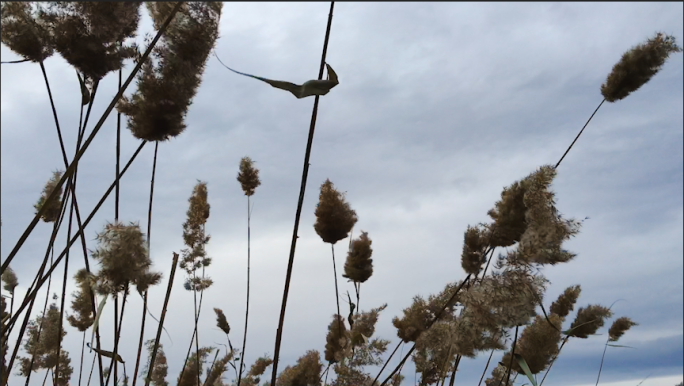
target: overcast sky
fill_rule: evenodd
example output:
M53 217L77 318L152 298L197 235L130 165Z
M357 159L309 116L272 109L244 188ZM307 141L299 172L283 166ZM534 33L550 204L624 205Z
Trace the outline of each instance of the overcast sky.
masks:
M439 292L446 283L465 278L459 261L465 227L490 220L487 215L504 188L542 165L556 163L601 100L600 87L624 51L661 31L683 42L683 3L338 3L335 7L327 59L338 74L341 83L320 101L282 343L280 370L312 348L323 352L327 327L336 308L330 249L312 229L320 185L329 177L360 217L353 234L366 230L373 241L374 275L362 287L361 309L389 305L379 318L375 336L391 340L390 351L398 340L391 319L411 304L412 296ZM580 234L566 244L577 256L572 262L544 270L551 283L544 299L548 306L568 285L582 285L578 306L614 303L615 317L628 316L639 323L620 340L635 349L608 348L601 380L604 384L636 385L649 375L643 386L673 386L683 379L683 71L682 54L674 54L650 82L622 101L604 104L558 170L553 187L563 216L586 220ZM260 170L262 183L252 200L252 283L246 364L273 351L313 100L296 98L259 81L229 72L211 57L186 120L188 128L177 138L160 144L154 195L151 254L155 269L164 273L162 284L150 290L150 310L159 317L174 252L180 252L188 198L197 180L207 181L211 214L205 230L212 236L207 249L214 262L206 271L215 284L205 293L199 333L201 345L225 344L223 333L215 327L214 307L222 308L228 317L233 345L242 345L246 283L246 198L235 178L241 157L250 156ZM38 64L2 65L1 161L2 257L6 257L34 215L33 206L52 171L64 168L45 85ZM330 3L225 3L216 50L223 61L237 71L300 83L317 76ZM112 114L80 162L78 178L79 207L85 218L114 179L116 116ZM594 384L609 324L597 336L569 341L545 383L549 386ZM183 289L184 272L178 269L165 325L173 340L161 336L169 361L169 381L174 385L192 336L192 293ZM73 69L57 54L45 62L68 152L72 158L79 118L79 86ZM139 222L145 230L154 144L147 144L121 182L120 221ZM21 299L43 258L51 226L40 222L12 263L20 282L16 297ZM143 300L133 291L127 304L120 348L129 376L133 372ZM116 92L117 76L112 73L101 82L88 130L92 128ZM113 194L87 227L87 248L96 249L95 235L115 216ZM461 362L456 384L477 384L489 353ZM82 335L68 325L64 346L70 351L76 385ZM103 347L112 348L113 308L108 304L103 315ZM140 143L123 127L122 162L126 163ZM69 278L84 265L79 243L69 262ZM346 239L336 245L338 275L344 263ZM403 371L406 385L413 384L414 368L410 360ZM145 339L153 338L157 325L148 318ZM61 292L61 267L49 292ZM2 61L20 58L2 45ZM145 8L140 32L152 30ZM354 289L341 279L340 294ZM60 232L57 251L63 248L66 231ZM33 313L42 308L45 292L41 293ZM34 376L31 384L40 384L43 376Z

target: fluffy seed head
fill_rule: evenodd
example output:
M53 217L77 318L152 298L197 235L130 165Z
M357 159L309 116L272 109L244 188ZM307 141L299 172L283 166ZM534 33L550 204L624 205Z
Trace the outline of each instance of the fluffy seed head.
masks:
M532 374L538 374L546 368L558 352L558 346L561 339L560 326L561 328L561 318L557 315L551 314L548 319L555 327L551 326L547 320L542 316L536 316L534 322L526 327L518 339L516 345L515 352L523 357L528 365ZM519 373L524 373L517 361L513 360L513 370ZM506 364L510 363L512 353L508 352L503 357L502 362Z
M549 165L540 167L537 171L526 178L526 190L523 197L523 203L526 209L525 216L526 228L519 241L518 251L520 259L528 263L553 265L571 260L575 255L561 248L562 243L579 232L580 223L572 219L568 220L563 219L555 207L554 194L549 187L556 175L556 169Z
M255 189L261 184L259 177L259 170L253 166L254 162L248 157L243 157L240 162L239 172L237 178L238 182L240 182L242 189L246 196L251 196L255 193Z
M581 292L581 289L579 285L575 285L567 288L550 307L550 313L558 315L563 320L574 308L574 306Z
M6 270L2 274L1 279L3 283L3 288L9 292L13 295L15 289L18 284L18 280L16 275L9 265Z
M319 203L315 211L316 221L314 225L314 229L324 242L334 244L338 241L347 237L352 228L357 221L356 213L344 199L343 194L336 190L332 182L328 178L321 186L319 199Z
M661 68L671 53L682 52L682 48L675 44L675 37L658 32L654 37L649 39L644 43L638 45L625 52L619 62L615 64L605 83L601 87L601 92L607 102L613 102L623 99L649 81Z
M1 31L0 35L2 43L16 53L20 55L24 58L34 62L39 62L43 61L54 53L54 40L50 26L41 16L44 5L37 2L1 2Z
M152 141L165 141L177 136L186 129L184 119L200 84L202 75L209 55L218 37L218 28L222 7L222 2L187 2L182 6L153 50L152 58L147 59L137 77L138 89L131 98L122 97L117 107L118 111L128 116L128 127L136 138ZM160 28L176 4L159 2L148 2L147 6L156 28Z
M359 238L352 241L352 248L348 253L344 268L344 273L342 276L355 282L362 283L368 280L373 275L373 261L371 258L373 251L371 247L372 241L368 237L368 233L362 231L361 235Z
M571 332L567 335L574 337L586 339L590 335L595 334L597 330L603 326L605 319L612 316L612 312L608 308L598 305L590 305L588 306L579 308L575 319L571 325Z
M290 386L313 385L320 385L320 375L323 366L320 360L320 353L315 350L311 350L298 359L296 365L292 366L287 366L279 375L277 379L276 386Z
M105 77L108 73L119 70L123 64L123 60L132 58L136 56L137 51L135 46L122 43L127 40L135 37L139 19L139 9L142 2L55 2L50 4L43 17L49 21L54 37L55 48L66 61L83 74L91 81L97 81Z
M632 327L638 325L638 323L633 322L630 318L626 317L620 317L614 321L609 330L609 341L613 342L618 341L621 336L628 330Z
M161 280L161 273L150 272L152 264L148 254L145 237L137 223L124 224L117 222L107 224L103 232L98 234L96 240L100 243L96 251L91 251L91 256L99 262L101 267L97 275L98 289L100 293L112 294L124 291L129 283L135 285L137 290L141 294L147 290L149 286L158 284Z
M69 323L80 331L86 331L94 322L92 303L92 291L91 287L97 280L95 276L87 272L85 268L81 268L76 274L74 278L78 286L78 290L72 294L71 308L75 315L69 315L67 319Z
M343 358L349 357L351 354L351 343L350 334L346 327L343 316L335 314L332 321L328 327L328 333L326 337L325 354L325 360L332 363L336 363L341 362Z
M377 322L379 314L382 311L388 306L385 304L380 307L375 308L370 311L358 313L353 316L354 323L351 332L351 342L354 347L365 345L364 335L366 339L370 339L373 335L375 331L375 326Z
M37 214L44 205L48 205L47 210L43 213L42 218L44 222L55 222L58 220L61 213L62 199L62 190L60 187L59 193L53 200L48 203L46 203L47 198L52 194L63 174L61 171L55 171L50 179L46 184L38 201L34 206Z
M480 271L482 266L486 261L485 253L489 242L489 235L486 229L482 227L471 227L469 225L464 235L464 242L462 256L462 267L466 273L477 275Z
M224 313L221 309L217 308L214 308L214 312L216 313L217 317L217 327L221 329L226 335L228 335L230 331L230 327L226 317Z

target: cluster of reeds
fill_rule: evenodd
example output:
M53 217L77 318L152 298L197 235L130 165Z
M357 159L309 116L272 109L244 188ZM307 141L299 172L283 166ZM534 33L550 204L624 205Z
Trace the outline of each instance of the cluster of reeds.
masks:
M544 266L570 263L575 256L562 245L579 232L581 222L563 218L556 208L551 186L566 152L555 166L547 165L505 188L489 213L491 222L466 227L461 262L466 278L446 284L441 293L415 297L403 314L392 319L399 341L387 359L383 359L392 341L375 336L377 323L386 303L362 312L360 305L361 283L367 283L374 273L372 240L364 230L353 240L351 234L359 216L329 179L321 185L313 227L323 242L331 244L336 308L328 328L323 355L312 349L278 373L279 340L273 357L259 357L248 370L244 364L249 320L251 199L261 182L252 158L242 157L236 177L247 199L247 295L241 348L234 348L230 338L231 327L224 312L215 306L216 326L225 333L228 344L223 355L216 347L200 346L198 328L204 293L213 283L205 271L211 265L206 228L210 212L207 183L199 181L192 191L182 233L185 249L175 255L155 339L144 339L148 288L162 282L162 275L153 270L150 251L154 166L146 234L137 223L124 224L118 220L119 181L146 141L166 141L185 130L184 118L201 81L204 67L217 38L222 2L146 3L158 36L147 38L145 52L128 40L136 35L141 3L54 2L50 3L2 2L2 43L30 62L39 63L44 71L44 60L56 52L75 68L83 93L79 104L92 106L99 81L113 71L120 71L126 59L137 64L88 138L83 142L88 114L78 128L77 152L70 162L63 149L65 172L53 172L35 207L37 215L2 266L2 280L10 302L0 298L1 386L5 386L16 361L21 377L42 371L56 385L73 384L74 364L63 346L67 272L70 248L79 240L84 253L84 265L73 278L76 285L67 322L83 334L78 383L84 373L85 346L94 352L91 374L97 357L99 384L136 385L143 346L149 355L140 375L146 385L168 386L168 361L160 340L177 265L186 272L185 289L194 293L193 331L184 364L175 382L180 386L257 386L268 367L273 366L273 386L333 385L344 386L400 385L404 377L401 372L408 357L413 360L422 385L454 385L461 359L490 353L480 381L488 385L512 385L518 375L526 376L533 385L541 385L570 338L584 339L596 334L613 315L611 308L596 304L581 305L569 321L581 294L579 284L568 288L546 308L544 295L550 283L543 275ZM128 117L128 127L136 138L144 140L129 163L120 170L117 147L116 179L95 209L83 221L76 198L76 168L80 158L114 106ZM660 34L626 52L600 88L605 101L614 102L632 93L654 76L671 53L681 51L671 36ZM42 263L24 299L15 307L14 293L19 280L8 265L40 218L54 228ZM133 286L143 300L139 347L132 376L128 376L125 365L133 360L118 354L127 296ZM97 236L98 247L88 251L83 230L113 189L117 189L114 219ZM350 237L342 277L352 283L354 296L347 292L348 312L342 312L334 244ZM109 350L100 347L100 317L109 297L114 301L114 346ZM636 323L626 316L613 320L605 346L622 347L614 343ZM66 217L69 225L67 246L55 259L54 238ZM51 276L64 260L64 282L61 295L50 295ZM410 349L381 383L379 378L400 346L411 343ZM39 291L48 282L44 308L34 320L29 317ZM136 76L138 88L129 99L121 94ZM501 350L501 357L485 380L494 353ZM383 369L374 377L366 367L381 365ZM13 345L6 338L16 330L20 338ZM294 253L299 216L298 212L291 259ZM72 235L72 220L75 213L77 231ZM90 268L90 257L99 265L97 270ZM284 304L278 334L283 332ZM108 367L103 366L102 356L111 360ZM224 381L233 369L233 382ZM91 330L91 342L86 342L86 331ZM508 248L494 258L497 248ZM123 366L123 376L119 377L118 366ZM289 283L289 266L284 301Z

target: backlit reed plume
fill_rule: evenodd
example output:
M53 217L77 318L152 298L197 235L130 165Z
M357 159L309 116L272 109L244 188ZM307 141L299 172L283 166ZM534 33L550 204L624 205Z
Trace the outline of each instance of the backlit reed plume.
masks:
M546 369L558 352L561 339L561 318L555 314L550 314L548 322L542 315L537 315L532 323L525 328L519 338L516 344L515 353L523 357L529 368L532 374L537 374ZM512 370L518 373L524 373L517 360L512 360ZM507 364L511 363L511 352L509 351L503 356L502 363Z
M3 288L10 293L11 297L9 311L10 315L13 311L14 297L15 293L15 289L18 285L18 280L16 275L12 268L8 266L6 270L2 273L1 278L3 284Z
M60 365L60 378L54 381L56 385L68 385L73 370L69 364L68 353L63 350L59 351L60 343L60 337L66 336L66 331L59 325L60 311L56 303L52 303L46 312L37 316L34 320L30 321L25 335L24 346L25 352L30 356L29 358L19 357L20 365L19 375L26 376L31 372L36 372L42 369L48 370L52 370L57 373L55 367L59 359Z
M170 384L166 381L166 377L168 374L168 362L163 349L163 345L159 344L155 359L154 367L150 377L150 384L154 386L167 386ZM154 348L155 341L152 339L146 342L146 347L148 351L148 356L151 356ZM143 374L149 374L149 360L143 371Z
M34 62L41 62L54 54L54 41L49 23L40 15L44 10L45 4L37 2L2 2L1 7L1 32L0 34L2 43L26 60Z
M94 275L88 273L85 268L78 270L74 278L78 289L72 295L71 307L74 314L67 317L68 322L75 328L82 332L86 331L94 322L94 319L92 305L92 286L96 279Z
M361 231L360 237L352 241L350 250L348 252L344 267L344 272L342 276L353 282L357 299L356 308L357 312L360 311L360 288L361 284L367 281L373 274L373 261L371 257L373 252L371 247L372 241L368 236L368 232Z
M185 289L193 292L194 308L194 328L189 350L180 377L184 379L183 375L189 364L190 352L194 339L195 349L195 356L201 357L197 327L202 304L203 292L213 284L212 280L205 275L205 268L210 265L212 260L206 253L206 245L211 238L205 233L205 226L210 214L210 206L208 202L208 191L206 182L198 181L189 199L189 208L186 213L187 219L183 225L183 240L187 248L182 250L182 258L179 265L188 275L184 284ZM193 370L198 382L201 371L197 368ZM202 270L201 277L197 275L198 269ZM200 292L200 299L198 305L197 292ZM199 366L199 362L195 360L195 366Z
M394 317L392 322L397 330L397 335L405 342L415 342L422 333L427 330L431 322L440 312L446 304L446 308L440 318L442 320L451 319L455 308L459 300L458 296L451 299L451 296L454 292L464 282L460 281L454 283L450 283L445 286L445 289L436 295L430 295L427 300L420 296L414 296L412 305L403 310L403 317ZM450 299L452 300L447 304Z
M601 92L607 102L613 102L623 99L646 83L660 70L670 54L679 52L683 49L675 44L675 37L658 32L654 37L650 38L644 43L634 46L623 54L619 62L615 64L605 83L601 85Z
M221 309L215 308L214 309L215 314L216 312L217 320L217 327L223 331L226 335L229 335L230 331L230 326L224 313Z
M608 308L598 305L590 305L586 307L580 307L575 318L570 327L570 331L567 336L585 339L590 335L595 334L597 330L603 326L606 318L612 317L612 311Z
M222 2L188 2L183 4L164 34L155 47L151 58L146 61L137 77L138 88L131 98L122 97L117 107L118 111L128 116L128 127L136 138L152 141L164 141L181 134L186 127L184 119L200 84L207 59L216 42L222 7ZM174 7L174 3L152 2L146 4L152 18L156 29L160 28Z
M217 383L222 384L222 378L228 367L227 366L234 357L234 352L231 351L226 353L222 358L212 364L210 368L207 372L207 376L203 384L206 385L216 385Z
M568 316L570 312L574 310L574 307L581 292L581 288L578 284L567 288L558 298L555 302L552 303L549 309L550 312L557 315L563 319Z
M340 315L339 298L334 250L334 243L347 237L357 220L356 212L349 205L344 198L344 194L338 191L330 180L326 178L326 181L321 185L319 199L315 212L316 220L314 224L314 228L317 233L325 243L330 243L332 254L337 311L337 315ZM344 327L342 322L339 323L340 335Z
M262 376L266 370L273 362L273 360L267 356L257 359L251 367L245 378L242 379L242 385L247 386L258 386Z
M54 39L55 48L65 60L91 81L97 82L111 72L122 68L123 60L136 57L138 48L125 42L135 37L140 17L139 9L142 2L52 2L43 16L50 24Z
M99 244L97 249L91 252L91 257L97 260L100 264L100 269L96 276L98 292L102 294L115 294L123 292L131 285L135 285L138 292L142 294L151 286L159 283L162 277L161 273L151 272L152 262L149 257L144 234L137 223L124 224L119 222L106 224L104 231L98 234L96 238Z
M240 370L243 367L248 327L249 310L250 288L251 249L251 207L250 198L254 194L256 189L261 183L259 177L259 170L254 167L254 162L248 157L243 157L240 162L237 179L244 193L247 197L247 288L246 297L245 326L243 336L242 354L240 357ZM238 374L237 386L240 386L242 382L242 370Z
M320 361L320 353L315 350L308 350L306 354L297 359L297 363L293 366L287 366L279 375L277 379L276 386L299 386L303 385L312 386L317 386L321 385L320 375L323 367L322 363Z
M486 263L486 258L485 254L489 245L489 230L482 226L474 227L468 226L464 236L464 240L461 264L464 271L471 274L476 275L481 271L483 263Z
M198 381L202 375L203 371L203 365L208 355L214 349L210 347L202 347L196 352L192 353L177 381L177 386L197 386L202 383Z
M46 200L54 190L62 176L63 172L56 170L46 184L38 201L34 206L37 214L45 204L49 206L42 216L42 220L45 222L55 222L60 218L62 203L62 189L59 190L59 195L55 197L55 199L48 203Z
M604 346L604 349L601 360L599 370L597 377L596 385L598 385L600 378L606 353L608 346L623 348L628 346L615 345L614 342L617 342L622 335L632 327L638 325L638 323L633 322L630 318L626 317L620 317L614 321L610 328L608 332L608 338Z
M333 320L328 327L328 332L326 337L325 354L325 360L331 363L341 362L345 358L351 356L351 341L349 331L348 331L344 322L344 318L340 315L333 315Z

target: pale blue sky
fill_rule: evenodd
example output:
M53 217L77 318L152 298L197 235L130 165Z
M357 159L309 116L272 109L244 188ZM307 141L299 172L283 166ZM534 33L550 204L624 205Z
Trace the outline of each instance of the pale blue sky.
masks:
M602 99L599 88L623 52L659 31L674 35L681 46L683 41L682 3L336 3L327 60L339 75L340 85L321 99L282 344L280 370L310 349L323 350L327 326L335 309L330 249L312 230L319 186L328 177L343 191L360 218L354 231L366 230L373 241L375 274L362 288L362 309L388 304L378 323L376 336L392 340L391 350L398 340L391 320L419 294L426 296L465 276L459 264L465 226L491 220L486 215L504 188L544 164L554 164ZM636 349L609 349L601 381L616 386L635 385L652 373L642 386L673 386L682 379L683 277L683 56L676 53L649 83L622 101L605 103L561 166L554 186L559 210L566 216L586 220L580 234L566 245L579 256L573 262L544 270L551 283L544 302L549 305L568 285L580 284L583 290L578 305L614 303L616 316L628 316L640 323L620 340ZM197 179L208 182L211 212L206 231L213 236L207 248L215 263L206 271L216 282L205 294L199 343L225 343L211 308L223 308L231 325L233 343L241 341L244 319L246 252L246 200L235 178L240 157L252 156L261 172L262 183L253 198L252 239L252 284L247 363L266 353L272 356L313 98L299 100L258 81L229 72L212 56L186 120L188 128L179 137L159 146L151 253L156 269L164 272L163 284L150 291L150 308L157 317L162 305L172 252L183 248L181 233L189 196ZM49 102L38 64L2 65L1 160L2 258L6 256L33 216L33 205L52 170L63 167ZM225 3L217 51L223 61L237 71L300 83L317 75L330 3ZM80 163L78 192L81 212L88 214L114 178L116 117L111 115ZM608 326L598 336L569 342L546 381L547 386L594 384ZM181 287L185 275L178 271L166 326L174 341L162 336L170 365L168 380L175 384L192 332L192 295ZM45 61L69 155L73 154L80 99L74 70L57 55ZM153 148L148 144L121 182L121 220L146 222ZM42 258L50 226L40 222L12 264L20 279L19 295L23 294ZM130 375L135 360L142 301L135 294L127 305L121 351ZM477 384L488 354L462 362L456 384ZM91 122L96 122L116 91L117 77L113 73L101 82ZM115 215L112 196L87 229L88 248L96 248L94 236ZM65 345L77 367L81 336L69 326ZM122 161L126 162L139 143L123 128ZM83 265L79 248L71 255L70 276ZM338 272L342 270L345 240L337 246ZM414 381L411 361L403 370L407 386ZM2 45L2 61L19 58ZM112 309L107 309L103 328L111 329ZM151 28L145 9L141 32ZM148 323L146 337L153 338L154 324ZM111 346L111 334L104 334L103 345ZM340 281L342 294L353 287ZM61 278L55 278L52 288L61 288Z

